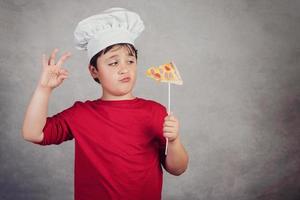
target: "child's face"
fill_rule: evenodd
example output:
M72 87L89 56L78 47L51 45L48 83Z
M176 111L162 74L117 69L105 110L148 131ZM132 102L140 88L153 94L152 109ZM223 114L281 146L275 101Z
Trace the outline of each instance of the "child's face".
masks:
M136 79L137 60L134 55L130 55L129 51L126 47L122 46L115 46L109 51L105 54L103 54L98 58L97 62L98 70L95 74L94 78L98 78L100 80L103 90L103 95L110 98L119 97L129 97L133 95L131 93L134 86Z

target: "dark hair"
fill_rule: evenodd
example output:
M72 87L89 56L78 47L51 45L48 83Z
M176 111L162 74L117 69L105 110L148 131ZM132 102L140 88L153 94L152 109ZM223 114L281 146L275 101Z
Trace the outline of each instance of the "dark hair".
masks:
M116 46L125 47L126 47L130 55L135 56L136 60L137 58L137 50L132 44L126 43L118 43L107 47L96 54L92 57L90 61L90 65L94 66L98 72L98 70L97 61L100 56L107 53L109 51L114 47ZM98 78L94 78L94 79L97 83L101 84Z

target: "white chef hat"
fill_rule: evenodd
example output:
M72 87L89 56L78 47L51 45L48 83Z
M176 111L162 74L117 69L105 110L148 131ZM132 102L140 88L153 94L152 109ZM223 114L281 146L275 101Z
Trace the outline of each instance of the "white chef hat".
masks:
M134 41L140 34L145 28L143 22L138 14L123 8L111 8L106 10L99 14L91 16L79 22L74 32L74 37L75 47L80 50L87 50L89 60L96 54L105 48L111 45L119 43L128 43L134 45Z

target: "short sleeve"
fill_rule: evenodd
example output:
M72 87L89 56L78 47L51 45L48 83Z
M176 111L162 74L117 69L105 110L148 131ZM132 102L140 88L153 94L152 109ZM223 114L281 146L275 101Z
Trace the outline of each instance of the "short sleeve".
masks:
M165 160L165 153L166 139L163 135L163 130L164 118L168 115L167 112L166 108L160 104L157 104L153 106L153 112L152 121L154 132L156 136L158 144L159 151L161 162L164 166Z
M33 142L36 144L43 145L47 145L56 144L56 145L60 144L65 141L73 139L73 135L71 127L71 120L75 113L76 107L76 101L73 106L69 108L64 110L61 112L54 115L50 117L47 117L46 122L46 123L43 129L44 137L42 141L40 142Z

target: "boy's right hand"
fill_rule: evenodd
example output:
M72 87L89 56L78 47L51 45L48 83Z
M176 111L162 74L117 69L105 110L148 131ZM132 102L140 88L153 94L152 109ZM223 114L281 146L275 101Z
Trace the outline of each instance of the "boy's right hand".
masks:
M41 77L39 83L40 86L44 88L51 89L51 90L59 86L63 81L65 79L68 77L68 72L67 70L62 68L62 66L67 59L71 56L71 53L69 52L64 53L60 58L56 64L55 62L55 58L58 51L58 49L54 49L48 61L45 54L43 54L42 65L43 63L43 69Z

